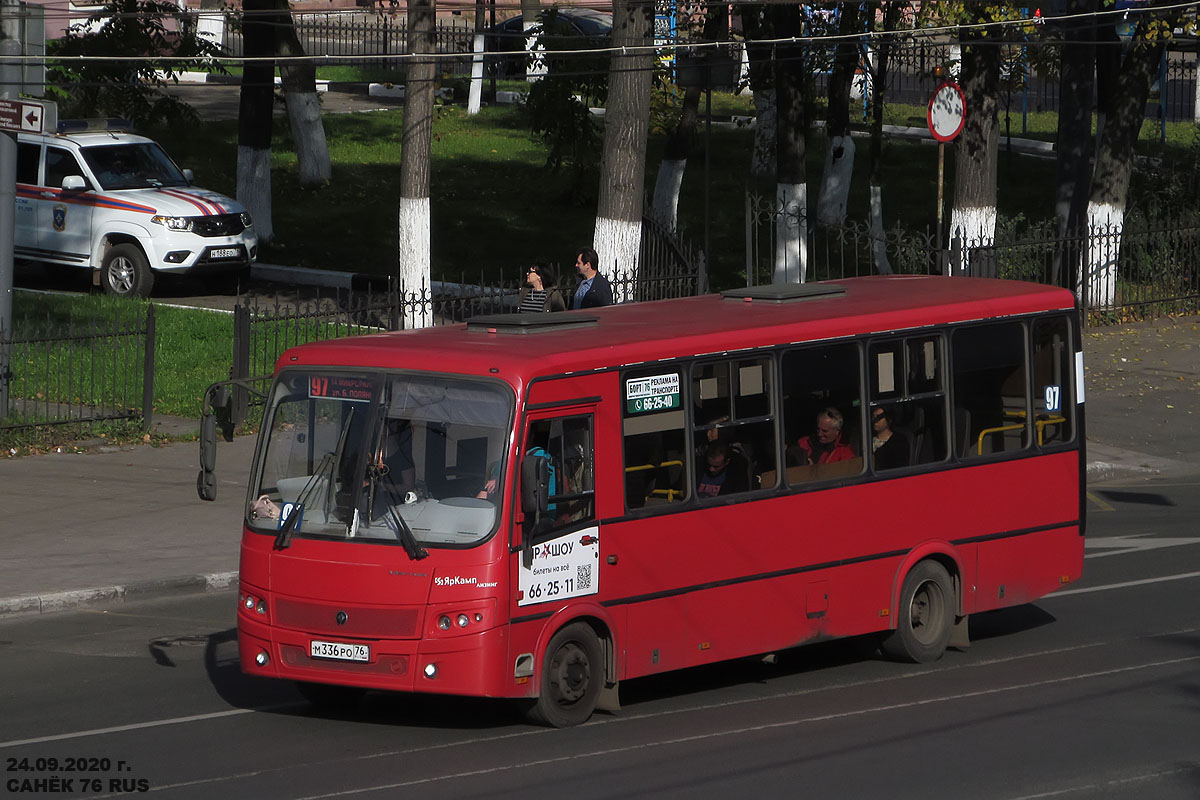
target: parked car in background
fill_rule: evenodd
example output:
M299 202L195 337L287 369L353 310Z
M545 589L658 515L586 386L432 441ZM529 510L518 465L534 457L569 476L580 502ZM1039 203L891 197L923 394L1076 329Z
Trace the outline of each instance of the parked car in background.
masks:
M128 124L117 120L63 121L57 133L19 134L16 197L14 258L42 263L87 268L99 272L99 283L109 295L148 297L158 274L245 273L257 256L257 239L250 213L238 202L215 192L193 186L191 170L181 170L156 141L131 133Z
M611 42L613 21L611 13L588 8L563 7L541 11L538 22L531 31L524 31L524 16L519 14L493 26L485 34L486 52L502 54L501 58L491 59L489 70L498 75L518 75L524 72L528 61L526 54L528 36L537 36L544 49L557 50L603 48Z

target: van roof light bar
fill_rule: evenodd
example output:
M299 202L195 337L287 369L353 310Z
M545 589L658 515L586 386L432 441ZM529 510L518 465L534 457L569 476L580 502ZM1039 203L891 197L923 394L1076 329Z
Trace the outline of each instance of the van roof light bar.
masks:
M771 284L735 289L722 292L722 298L746 302L757 302L780 303L840 296L844 296L846 291L844 286L832 283L790 284Z
M64 134L90 132L121 132L130 133L134 130L130 120L122 118L90 118L88 119L77 119L59 120L57 127L57 133Z
M597 317L567 313L535 314L513 313L482 315L469 318L466 322L468 331L502 334L532 334L590 327L598 324Z

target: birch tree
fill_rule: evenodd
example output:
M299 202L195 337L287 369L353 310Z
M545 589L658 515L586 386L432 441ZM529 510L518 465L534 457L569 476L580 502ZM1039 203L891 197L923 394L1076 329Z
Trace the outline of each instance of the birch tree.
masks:
M746 43L746 51L748 62L748 82L752 94L755 110L754 143L752 149L750 168L751 178L766 180L772 178L776 171L776 95L774 81L774 46L758 41L770 37L772 28L765 6L745 4L738 7Z
M434 53L435 0L408 0L408 44L411 57L407 66L403 119L398 226L398 281L403 291L410 292L426 289L430 280L431 252L430 170L434 101L435 60L425 55ZM416 328L432 324L432 315L414 314L411 322Z
M275 31L275 53L278 60L285 103L297 154L299 181L301 188L314 188L328 184L331 179L331 161L321 115L321 104L316 88L316 68L314 63L303 59L305 52L296 33L294 21L287 0L273 0L280 22Z
M606 110L597 213L593 246L600 258L598 268L624 271L635 282L639 264L644 175L654 57L651 42L653 7L649 0L613 0L613 47L631 49L614 53L611 62Z
M260 245L274 240L272 214L271 171L270 167L274 93L274 37L271 18L272 0L245 0L243 7L243 52L248 60L244 64L239 100L236 198L251 212Z

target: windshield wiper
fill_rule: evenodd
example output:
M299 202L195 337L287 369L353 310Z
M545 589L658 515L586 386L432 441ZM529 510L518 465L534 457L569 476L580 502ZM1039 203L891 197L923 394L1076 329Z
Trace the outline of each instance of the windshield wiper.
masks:
M306 484L279 530L274 542L274 549L285 549L290 546L291 535L316 487L323 480L332 481L332 470L335 460L334 453L327 453L323 458L314 474Z
M328 482L330 491L327 492L327 502L333 495L333 473L335 465L340 462L346 440L355 411L352 407L347 415L340 432L335 450L326 454L323 458L314 474L304 487L292 509L278 532L274 542L274 549L285 549L290 546L291 535L302 515L304 508L322 478Z

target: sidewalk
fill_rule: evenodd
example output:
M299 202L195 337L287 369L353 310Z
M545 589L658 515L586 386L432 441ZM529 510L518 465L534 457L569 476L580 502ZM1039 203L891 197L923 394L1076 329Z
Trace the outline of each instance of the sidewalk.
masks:
M216 502L207 503L197 499L198 446L195 442L79 454L57 454L0 460L0 617L38 613L165 594L222 590L236 586L242 507L255 440L247 436L218 446ZM1154 321L1084 333L1090 483L1200 475L1200 317ZM157 425L177 433L195 431L199 425L185 420L163 420Z

